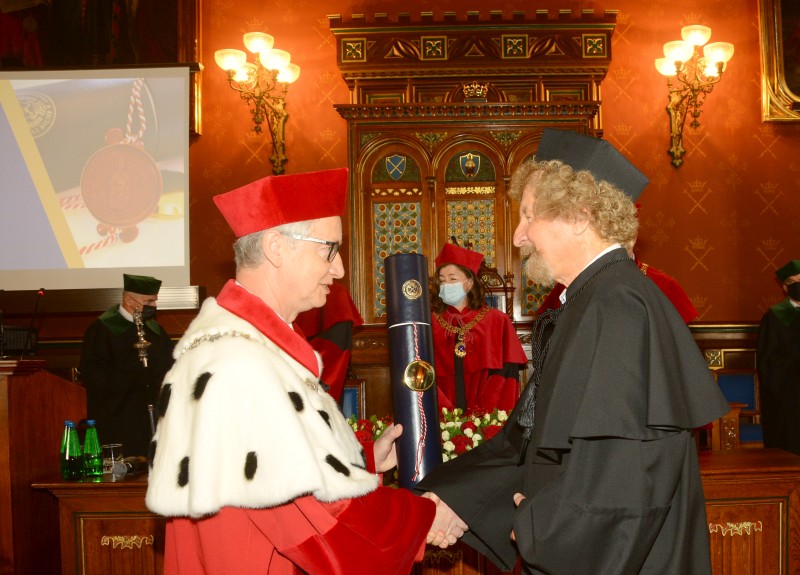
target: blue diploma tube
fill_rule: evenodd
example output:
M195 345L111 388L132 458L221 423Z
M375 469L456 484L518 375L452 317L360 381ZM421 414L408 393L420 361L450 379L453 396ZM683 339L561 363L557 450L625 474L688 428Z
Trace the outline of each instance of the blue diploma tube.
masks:
M397 442L399 487L411 489L431 470L442 462L438 404L433 363L433 341L430 323L431 318L428 285L427 258L419 254L394 254L385 259L388 337L394 421L403 425L403 433Z

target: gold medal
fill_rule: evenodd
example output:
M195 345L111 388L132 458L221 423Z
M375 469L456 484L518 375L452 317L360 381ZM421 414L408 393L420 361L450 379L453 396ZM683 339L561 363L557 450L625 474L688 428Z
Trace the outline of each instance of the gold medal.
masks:
M464 340L463 334L459 334L456 340L456 344L454 350L455 355L463 359L467 354L466 349L466 344Z
M435 370L431 364L421 359L416 359L409 363L405 369L403 379L405 385L411 390L417 392L422 392L426 391L432 387L435 381Z

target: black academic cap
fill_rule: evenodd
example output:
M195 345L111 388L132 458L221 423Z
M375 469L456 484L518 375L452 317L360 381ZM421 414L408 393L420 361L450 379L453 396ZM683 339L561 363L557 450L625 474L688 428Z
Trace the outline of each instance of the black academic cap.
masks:
M162 282L154 277L128 274L123 274L124 285L123 286L124 291L145 295L157 295L159 291Z
M587 170L599 181L604 180L619 188L635 202L649 182L648 178L643 174L607 141L573 132L545 128L535 157L535 161L559 160L577 170Z

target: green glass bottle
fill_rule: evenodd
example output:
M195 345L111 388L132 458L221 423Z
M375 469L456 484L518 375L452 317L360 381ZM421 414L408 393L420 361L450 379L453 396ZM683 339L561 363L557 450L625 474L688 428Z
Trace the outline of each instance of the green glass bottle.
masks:
M62 439L60 451L60 457L63 459L69 435L70 423L74 428L75 423L70 420L64 420L64 430L62 435Z
M83 475L83 459L79 440L76 427L73 421L67 420L65 423L65 432L66 438L63 442L63 450L61 454L61 475L64 480L82 479Z
M89 478L102 477L103 469L102 451L96 427L96 421L89 418L86 422L86 429L84 441L83 456L83 467L84 475Z

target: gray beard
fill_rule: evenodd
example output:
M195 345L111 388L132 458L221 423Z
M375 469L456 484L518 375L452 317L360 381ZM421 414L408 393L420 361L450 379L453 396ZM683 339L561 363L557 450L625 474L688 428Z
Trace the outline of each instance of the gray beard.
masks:
M525 275L531 282L544 286L551 286L556 282L549 267L540 254L534 246L527 245L520 248L520 253L523 258L527 258L524 268Z

